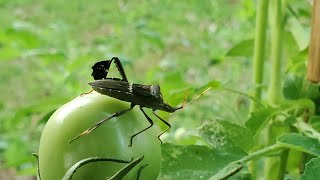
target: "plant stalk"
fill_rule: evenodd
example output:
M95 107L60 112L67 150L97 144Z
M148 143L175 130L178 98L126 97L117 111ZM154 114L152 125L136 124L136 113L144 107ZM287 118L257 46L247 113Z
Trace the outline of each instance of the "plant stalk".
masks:
M289 150L285 149L285 150L280 151L279 155L265 158L264 178L267 180L280 180L284 179L285 172L289 153ZM282 134L283 134L289 131L289 128L285 126L277 126L272 123L271 122L267 128L267 138L268 145L276 143L276 138Z
M281 69L282 47L283 22L282 5L282 0L271 0L270 3L271 42L271 77L269 86L268 99L270 105L275 106L279 105L283 99L281 83ZM288 156L288 150L283 150L278 157L270 157L266 159L265 166L265 178L268 180L279 180L284 178L285 172ZM288 131L288 129L275 126L272 122L268 128L267 145L273 144L278 136Z
M256 110L259 105L256 101L261 102L262 90L263 71L265 54L265 48L266 34L267 26L268 12L268 8L269 0L260 0L258 1L257 2L256 23L255 34L254 49L253 58L253 88L254 86L253 99L257 100L255 101L251 101L250 109L250 113ZM248 167L251 174L252 179L256 179L256 160L249 162Z
M249 154L243 158L239 160L239 162L244 163L245 163L258 158L268 154L272 152L277 151L281 149L286 148L286 147L281 144L276 143L276 144L269 146L254 152Z
M265 54L265 48L266 34L267 24L268 10L268 6L269 0L260 0L256 2L258 3L257 10L256 19L255 40L254 44L253 65L253 85L254 87L253 98L259 101L261 100L262 90L263 70ZM253 101L252 100L250 110L251 108L251 112L258 108L256 102Z
M281 78L281 67L282 47L282 43L283 20L282 9L281 0L271 0L270 4L270 8L271 14L270 12L271 26L271 77L269 87L269 103L272 105L278 105L281 101L283 97L282 95Z

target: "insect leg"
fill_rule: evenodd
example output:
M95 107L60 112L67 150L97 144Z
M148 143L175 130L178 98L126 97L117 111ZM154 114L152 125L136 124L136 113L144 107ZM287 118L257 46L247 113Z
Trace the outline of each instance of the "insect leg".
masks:
M80 94L81 97L85 95L89 94L94 91L92 88L91 90L85 93Z
M132 146L132 142L134 137L143 132L152 127L154 123L151 119L145 112L140 105L140 109L143 113L146 118L150 124L147 128L146 128L131 136L130 141L129 147Z
M89 128L83 132L78 135L74 138L69 141L69 143L71 143L75 140L82 136L90 134L90 133L96 129L109 120L115 117L117 117L124 114L133 109L134 105L131 105L130 108L123 110L120 111L112 114L112 115L100 121L90 128Z
M167 129L166 129L158 135L158 138L162 144L162 142L160 138L162 134L163 134L171 128L171 125L166 121L158 115L154 112L156 111L151 112L159 119L168 126Z
M118 70L122 78L122 80L128 82L125 72L120 60L119 61L118 57L113 57L111 60L111 61L114 60L114 64L115 63Z

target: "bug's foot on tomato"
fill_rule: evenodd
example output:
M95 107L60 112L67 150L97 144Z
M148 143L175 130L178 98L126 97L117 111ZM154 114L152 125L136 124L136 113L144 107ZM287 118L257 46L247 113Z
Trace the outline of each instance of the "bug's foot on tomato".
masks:
M69 144L70 144L74 141L80 137L78 136L74 138L70 140L69 139Z
M78 135L74 138L69 141L70 144L74 141L81 137L82 136L89 134L88 131L84 131L84 132Z
M92 89L88 92L80 94L80 98L81 97L85 95L89 94L95 90Z
M90 128L81 133L74 138L69 141L70 144L74 141L82 136L90 134L90 133L100 126L103 122L104 121L101 121L99 122Z

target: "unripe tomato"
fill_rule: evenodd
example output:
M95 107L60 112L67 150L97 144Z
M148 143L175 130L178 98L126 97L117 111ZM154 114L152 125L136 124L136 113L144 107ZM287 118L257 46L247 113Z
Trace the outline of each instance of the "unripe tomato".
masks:
M131 105L120 101L94 92L76 98L59 108L51 117L48 121L43 131L40 142L39 153L39 167L42 180L57 180L61 179L70 167L75 163L83 159L91 157L107 157L130 161L133 157L135 159L144 156L144 159L124 178L130 180L136 178L137 172L142 165L148 164L142 171L140 176L141 180L156 180L160 169L161 155L160 143L157 137L159 130L154 126L148 130L140 134L134 138L132 147L128 147L131 136L137 132L147 127L149 124L141 112L136 108L126 114L110 120L88 135L81 137L70 144L69 141L76 136L99 121L115 112L128 108ZM81 167L74 175L72 179L77 180L102 180L112 176L125 165L112 162L94 162Z

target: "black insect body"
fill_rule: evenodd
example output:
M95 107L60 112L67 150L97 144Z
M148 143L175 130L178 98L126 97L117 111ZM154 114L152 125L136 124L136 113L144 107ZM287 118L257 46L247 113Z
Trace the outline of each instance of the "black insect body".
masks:
M150 124L149 126L142 130L131 136L129 146L132 146L132 142L134 137L152 127L154 123L151 119L145 112L143 108L148 108L152 109L152 113L159 119L169 127L157 136L161 142L160 136L168 130L171 126L171 125L154 112L158 110L164 111L172 113L178 110L183 108L183 105L179 107L173 107L163 101L163 98L160 89L159 85L147 85L135 84L128 81L120 60L116 57L113 57L111 60L103 61L97 63L92 67L93 71L92 75L96 81L88 83L96 91L101 94L109 96L123 101L130 102L131 104L129 108L115 113L108 117L100 121L90 128L86 130L77 136L73 139L69 141L70 143L75 140L82 136L89 134L101 125L111 119L118 116L122 115L131 110L137 105L141 108L140 109ZM117 67L122 79L116 78L107 78L107 75L112 62L113 60Z
M123 101L130 102L137 105L155 110L160 110L172 113L179 109L183 107L173 107L163 101L163 100L159 85L148 85L134 84L129 82L123 81L117 81L117 83L114 83L115 79L105 79L103 80L98 80L89 83L95 91L101 94L107 95Z

